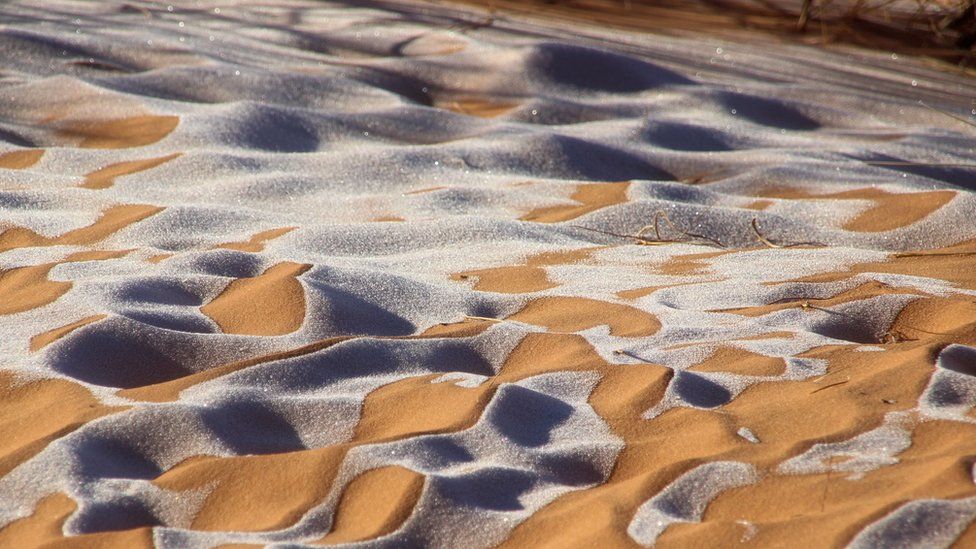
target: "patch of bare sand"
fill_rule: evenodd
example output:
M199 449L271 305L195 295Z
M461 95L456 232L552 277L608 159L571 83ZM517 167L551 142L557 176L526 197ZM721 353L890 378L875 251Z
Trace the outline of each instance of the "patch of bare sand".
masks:
M0 154L0 168L15 170L27 169L38 163L46 151L43 149L23 149Z
M886 273L907 275L942 280L969 290L976 290L976 241L967 241L949 247L908 252L894 253L884 261L859 263L841 271L827 272L770 284L783 284L795 282L831 282L848 279L857 274L872 273Z
M122 407L104 406L84 387L68 381L57 379L19 382L14 373L0 371L0 401L3 405L3 412L0 416L0 475L4 475L18 465L39 452L50 442L71 432L91 420L126 409Z
M578 185L576 189L570 198L580 204L574 205L551 206L535 209L522 216L522 220L543 223L555 223L570 220L606 207L626 202L630 182L610 182L608 183L589 183Z
M153 168L177 158L183 153L174 153L160 157L114 163L94 171L85 176L85 181L79 186L89 189L105 189L114 185L116 178L146 170Z
M178 116L145 114L116 119L90 119L76 120L61 124L57 132L60 136L76 142L80 148L109 149L139 147L156 143L170 134L178 125L180 120Z
M164 253L160 254L156 254L152 255L145 260L149 263L156 264L160 263L173 256L175 254L169 253Z
M77 508L77 504L69 497L61 492L44 498L39 502L32 515L15 521L0 531L0 546L11 547L24 546L24 541L29 540L31 546L52 548L61 547L96 547L109 549L148 548L154 547L151 528L141 528L131 530L74 536L70 540L66 540L62 532L64 522Z
M283 227L259 232L250 237L247 241L231 242L218 245L217 248L223 248L236 250L246 252L256 253L264 250L265 243L269 241L280 237L296 229L298 227Z
M785 372L786 364L783 358L766 356L736 347L720 346L704 361L688 369L692 371L703 372L721 372L753 376L776 376L781 375Z
M577 332L601 325L608 325L612 336L638 337L652 335L660 329L661 323L652 315L642 310L626 305L585 298L556 296L533 299L524 308L507 318L511 320L542 326L554 331L568 333Z
M320 544L329 545L373 539L392 532L406 520L420 496L425 477L421 474L400 466L388 466L368 471L360 475L347 485L337 506L330 533L320 540Z
M309 269L312 265L283 262L271 267L258 276L233 280L216 298L201 307L201 312L216 322L224 333L247 335L283 335L299 330L305 318L305 292L297 277Z
M98 314L89 316L57 328L39 334L32 337L30 341L30 350L33 352L41 349L77 329L106 318L106 314Z
M452 275L451 280L466 280L475 278L474 290L502 293L531 293L559 286L548 278L545 267L559 265L575 264L588 260L594 252L604 249L604 247L592 247L573 250L554 252L545 252L530 256L521 264L466 271Z
M327 495L349 445L345 444L309 450L270 454L223 457L207 456L192 457L172 467L152 482L167 490L183 491L209 487L210 491L191 524L191 528L208 531L261 531L285 527L295 523L303 514Z
M790 200L819 199L842 200L868 200L874 204L843 224L843 228L850 231L865 232L884 232L911 225L936 211L950 202L957 195L956 191L946 190L903 193L892 193L879 188L867 188L831 193L812 193L798 188L775 187L756 190L755 194L759 197ZM746 207L761 210L768 207L773 203L767 200L759 200Z
M113 206L104 211L98 219L91 225L70 231L56 237L46 237L26 228L20 227L11 227L0 233L0 252L16 248L38 246L72 245L83 246L93 244L130 225L143 220L163 210L160 206L135 204Z
M428 375L408 378L388 384L370 393L364 401L362 416L356 428L357 439L389 440L430 433L455 432L469 427L475 423L494 393L495 385L488 383L469 388L459 386L452 382L433 382L440 375ZM411 410L406 415L403 410ZM439 404L431 406L434 401Z
M166 471L152 482L165 489L181 491L209 487L211 491L192 522L192 528L211 531L226 530L254 532L286 527L294 523L310 509L321 502L330 491L343 459L349 450L358 445L373 442L369 439L357 439L351 442L315 449L273 454L225 457L199 456L188 459ZM342 540L349 541L392 531L410 515L423 483L423 475L401 468L388 467L367 472L353 480L346 488L337 507L332 530L321 542L332 543ZM380 488L385 488L381 500L373 500Z
M434 107L447 110L470 116L485 118L493 118L501 116L518 107L519 103L515 101L503 100L487 96L447 96L435 98Z
M707 274L710 266L707 260L726 255L735 253L740 250L720 250L718 251L676 255L669 258L664 262L658 265L652 267L655 273L671 276L686 276Z
M21 267L0 271L0 315L16 314L52 303L69 291L73 287L71 282L48 280L48 273L60 263L102 260L116 258L125 255L127 251L111 252L95 251L91 252L80 252L70 255L62 262L52 262L34 266Z

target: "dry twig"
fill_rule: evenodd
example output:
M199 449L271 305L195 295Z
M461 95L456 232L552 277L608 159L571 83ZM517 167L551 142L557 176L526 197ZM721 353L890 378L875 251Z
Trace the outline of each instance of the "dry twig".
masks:
M829 384L819 388L811 392L810 394L814 394L823 390L837 386L845 384L850 382L850 376L847 379Z
M716 239L700 234L688 232L677 227L663 211L658 211L655 215L653 224L642 227L636 234L625 234L577 225L572 225L575 228L621 238L633 239L637 245L661 245L681 243L694 243L722 248L727 247ZM679 239L667 239L661 237L660 224L660 219L664 219L671 229L684 237ZM645 235L650 229L654 230L654 239Z
M788 248L802 246L824 246L824 244L816 242L802 242L796 243L778 244L771 241L762 234L758 226L757 218L754 217L751 222L752 229L758 241L770 248Z

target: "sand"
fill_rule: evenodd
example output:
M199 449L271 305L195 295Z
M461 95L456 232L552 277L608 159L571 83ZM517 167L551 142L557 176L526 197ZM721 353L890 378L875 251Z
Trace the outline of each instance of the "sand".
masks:
M355 546L942 546L976 544L976 241L971 80L924 59L886 51L751 41L736 33L629 31L459 7L456 3L228 2L119 3L11 2L0 6L0 324L0 546L166 547Z

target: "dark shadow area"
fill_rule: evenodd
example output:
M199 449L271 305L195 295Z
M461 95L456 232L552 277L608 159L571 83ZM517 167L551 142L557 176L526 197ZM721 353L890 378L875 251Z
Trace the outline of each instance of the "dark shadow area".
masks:
M408 335L414 333L415 327L410 321L398 315L345 290L338 288L312 276L305 276L304 280L308 291L316 293L327 302L329 321L335 332L329 335Z
M319 389L347 379L389 374L397 372L437 373L460 372L489 376L494 374L492 367L484 357L465 343L446 339L436 341L436 345L431 345L433 340L392 340L358 339L343 343L308 356L274 373L274 384L286 391L301 391Z
M865 324L863 320L846 313L832 313L829 317L818 322L810 328L811 332L839 340L862 344L875 344L879 342L881 332L869 324Z
M693 152L711 152L728 151L734 149L724 139L719 130L712 128L705 128L685 123L653 120L648 120L641 133L641 138L645 141L662 148L673 150Z
M605 50L558 42L549 42L534 46L526 62L525 72L530 81L587 91L622 93L632 93L669 85L691 85L695 82L678 73L634 57Z
M218 333L218 329L204 318L191 316L187 314L175 314L161 311L143 310L130 310L118 313L136 322L166 330L189 333Z
M180 280L154 277L131 280L127 280L120 284L116 297L123 302L133 302L185 306L200 306L203 302L202 298L184 287Z
M436 477L438 489L448 498L466 507L496 511L516 511L524 508L518 498L537 482L531 472L507 469L493 468L484 469L462 476L448 476Z
M674 390L683 401L693 406L703 408L714 408L728 403L732 397L731 393L725 388L700 375L686 371L678 371L672 381Z
M769 127L794 131L806 131L815 130L821 127L820 123L808 117L799 110L784 103L780 100L733 92L718 92L717 96L721 102L727 109L726 115L731 115L732 109L736 111L735 116L744 118L753 123Z
M882 154L874 154L867 158L849 157L855 160L899 174L907 173L951 184L969 190L976 190L976 163L971 167L956 165L940 165L936 163L929 165L923 162L916 162Z
M201 419L213 434L237 454L264 454L302 450L306 448L293 426L286 418L263 402L243 400L230 400L211 405L201 410Z
M162 525L162 523L145 503L131 496L117 495L113 501L106 501L87 504L79 511L75 519L75 525L81 533L87 533L110 532Z
M551 431L568 419L572 415L574 408L561 400L517 385L505 385L498 390L489 406L489 411L485 418L503 434L517 444L524 446L537 447L547 443L551 437Z
M551 476L556 482L565 486L582 486L591 485L603 481L604 475L590 462L578 456L568 455L545 456L539 463L545 474Z
M450 467L457 464L474 462L475 458L468 450L447 436L437 437L414 437L409 443L408 452L424 456L428 467L433 469Z
M145 338L139 337L132 332L133 327L129 322L126 326L108 319L85 327L56 343L57 349L49 358L49 364L52 369L81 381L107 387L130 388L164 382L187 375L191 372Z
M959 390L952 379L937 372L935 375L928 393L925 398L928 404L934 407L951 407L972 403L967 401L967 395Z
M73 452L78 460L78 475L93 479L115 478L120 479L135 479L150 480L159 476L163 471L159 466L126 441L106 438L97 435L84 438L76 447Z
M958 345L954 345L946 348L941 351L938 356L938 366L945 369L969 376L976 376L976 349Z
M231 136L235 144L246 148L257 149L272 152L310 152L318 149L319 138L316 132L302 117L278 108L263 105L248 110L241 118L230 122L226 135Z

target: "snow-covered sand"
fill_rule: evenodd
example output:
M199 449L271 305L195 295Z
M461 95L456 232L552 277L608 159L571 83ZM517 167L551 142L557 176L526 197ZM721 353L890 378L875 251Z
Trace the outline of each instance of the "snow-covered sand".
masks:
M976 543L973 457L976 453L976 154L976 128L967 124L974 82L920 61L886 53L643 35L500 17L436 5L295 1L126 3L54 1L0 4L0 507L0 545L23 546L66 538L80 543L176 547L363 542L378 546L535 546L796 544L869 547ZM645 246L628 236L642 235L671 243Z

